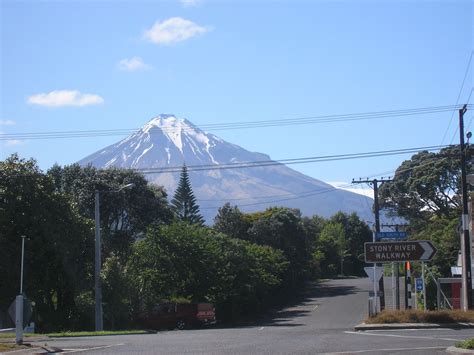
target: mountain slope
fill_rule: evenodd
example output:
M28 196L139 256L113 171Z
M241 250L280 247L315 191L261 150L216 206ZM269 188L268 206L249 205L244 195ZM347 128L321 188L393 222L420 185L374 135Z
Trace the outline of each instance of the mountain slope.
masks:
M253 162L273 163L268 155L248 151L236 145L227 142L214 135L204 132L185 119L178 118L173 115L159 115L148 122L137 132L120 141L86 157L78 163L84 166L90 164L98 168L115 167L130 168L147 171L147 178L152 182L164 186L172 197L179 178L179 172L162 172L163 169L175 167L180 168L185 162L189 169L190 179L202 213L208 222L212 222L218 208L227 202L238 206L244 211L258 211L270 206L283 206L299 208L304 215L319 215L328 217L339 211L350 213L355 211L363 220L372 220L372 200L357 194L335 188L328 184L300 173L282 164L254 167L222 168L223 165ZM194 166L202 166L197 170L193 170Z

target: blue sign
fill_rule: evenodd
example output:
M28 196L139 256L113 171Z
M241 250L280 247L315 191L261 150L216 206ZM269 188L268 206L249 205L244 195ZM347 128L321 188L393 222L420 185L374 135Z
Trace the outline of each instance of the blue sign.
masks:
M389 232L376 232L376 235L375 235L377 239L406 239L407 237L407 233L405 232L396 231L393 231Z
M423 279L421 278L417 278L415 279L415 283L416 291L419 292L423 292Z

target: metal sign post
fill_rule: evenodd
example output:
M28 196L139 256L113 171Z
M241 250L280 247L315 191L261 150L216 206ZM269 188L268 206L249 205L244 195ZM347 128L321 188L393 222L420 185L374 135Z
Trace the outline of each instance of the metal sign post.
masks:
M16 344L23 344L23 281L24 259L24 254L25 236L23 235L21 236L22 240L21 265L20 280L20 294L16 298L15 312Z
M423 298L424 310L426 313L427 308L426 299L427 299L426 294L425 275L425 263L423 262L421 263L422 267L422 280L423 294Z

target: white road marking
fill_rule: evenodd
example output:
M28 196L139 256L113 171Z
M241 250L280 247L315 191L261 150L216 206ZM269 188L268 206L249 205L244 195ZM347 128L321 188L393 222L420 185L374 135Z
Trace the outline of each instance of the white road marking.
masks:
M347 354L363 353L378 352L383 352L402 351L406 351L427 350L435 350L435 349L439 350L446 349L446 347L417 347L415 348L406 348L376 349L360 350L356 351L336 352L326 353L324 353L328 355Z
M319 303L317 306L316 304L312 310L314 311L319 307Z
M259 327L259 330L263 330L264 328L265 327L261 327L260 329Z
M344 333L350 334L363 335L370 335L374 336L391 337L405 338L424 339L443 340L450 341L457 341L460 339L446 338L435 337L419 336L398 335L392 334L377 334L366 332L345 331Z
M31 347L33 348L25 349L14 350L12 351L8 351L8 354L12 354L20 352L24 352L22 353L33 351L44 350L40 347ZM0 352L0 354L5 354L2 352Z
M119 346L125 345L125 343L117 343L119 344L115 344L103 346L94 347L90 348L78 349L61 349L63 350L62 352L58 352L58 354L75 353L103 349Z
M396 332L411 331L409 332L416 331L455 331L454 329L448 328L416 328L408 329L404 328L406 329L371 329L370 332Z

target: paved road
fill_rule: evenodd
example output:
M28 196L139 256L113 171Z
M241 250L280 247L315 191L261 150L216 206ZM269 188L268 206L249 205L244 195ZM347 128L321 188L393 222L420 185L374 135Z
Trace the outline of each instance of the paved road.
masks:
M352 328L364 319L366 314L368 290L372 287L368 279L348 279L328 281L311 289L302 301L277 313L272 317L251 326L231 328L218 328L178 331L164 331L159 334L58 339L52 339L47 342L48 347L56 347L71 353L79 351L96 354L126 354L130 353L151 354L317 354L321 353L342 354L372 353L377 354L429 354L444 353L446 348L456 341L472 336L473 330L453 330L447 329L425 330L377 331L355 332Z

